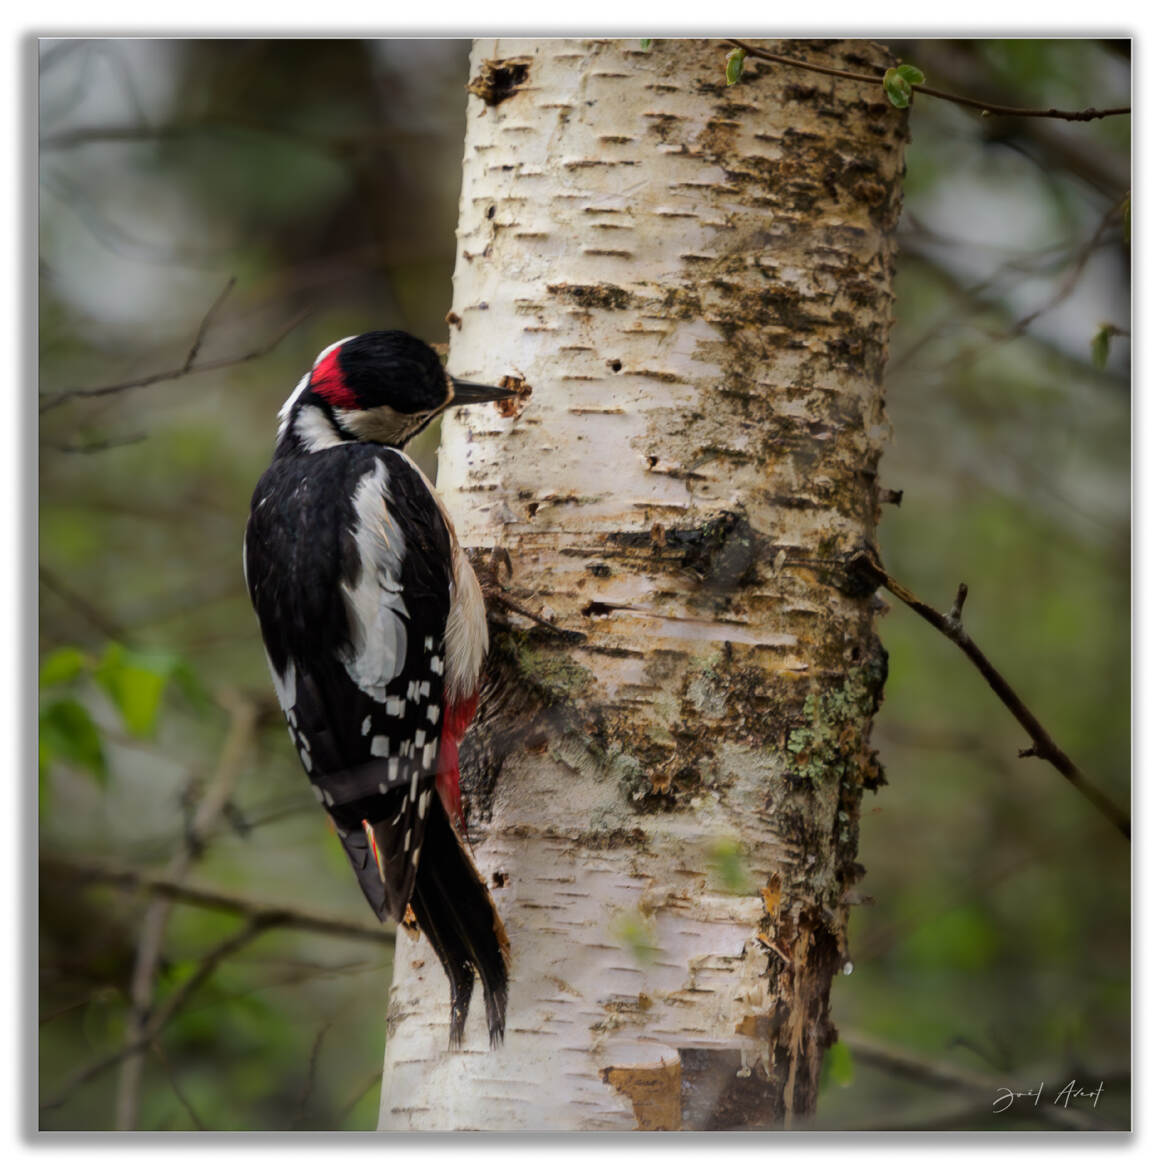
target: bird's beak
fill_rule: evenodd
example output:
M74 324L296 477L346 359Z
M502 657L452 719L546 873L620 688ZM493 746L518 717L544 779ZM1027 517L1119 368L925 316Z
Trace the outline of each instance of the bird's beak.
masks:
M465 405L497 401L516 396L516 390L497 386L490 386L452 378L453 395L447 404L448 408Z

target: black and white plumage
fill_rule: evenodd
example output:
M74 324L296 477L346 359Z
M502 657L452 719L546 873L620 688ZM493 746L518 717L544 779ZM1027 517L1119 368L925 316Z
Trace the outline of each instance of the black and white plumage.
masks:
M488 635L480 586L428 481L400 447L446 407L507 397L510 391L450 379L432 349L404 332L381 331L344 339L323 351L282 408L275 457L256 487L245 538L244 568L277 694L300 762L339 835L366 898L380 918L402 922L408 906L439 956L452 986L451 1043L460 1043L476 971L483 984L491 1041L502 1040L506 1005L508 943L490 896L451 819L460 820L457 744L473 714Z

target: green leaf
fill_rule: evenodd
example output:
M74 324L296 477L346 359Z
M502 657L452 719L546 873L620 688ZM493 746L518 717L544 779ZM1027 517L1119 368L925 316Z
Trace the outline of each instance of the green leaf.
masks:
M743 48L735 48L727 55L726 74L726 85L731 86L737 83L742 76L746 52Z
M823 1076L827 1081L842 1087L848 1087L853 1082L854 1068L851 1052L845 1043L838 1041L829 1048L823 1057Z
M108 768L100 733L87 709L75 699L65 698L50 703L40 713L38 742L40 771L43 778L54 761L62 760L90 773L100 783L104 785L108 778Z
M913 92L911 83L896 70L891 68L883 76L883 87L890 102L895 108L904 109L910 105Z
M1115 327L1106 324L1100 327L1091 342L1091 355L1093 363L1098 369L1104 369L1109 357L1111 346L1111 339L1115 332Z
M113 642L107 648L94 673L94 678L115 704L129 733L139 738L148 738L154 733L163 692L175 662L175 657L131 651Z
M88 656L78 648L66 646L53 651L43 659L40 669L39 682L42 689L73 681L89 663Z
M650 48L652 44L652 39L645 38L640 40L640 46L642 50L646 50Z
M911 85L919 85L925 83L925 74L915 66L904 63L897 67L895 72L907 82Z

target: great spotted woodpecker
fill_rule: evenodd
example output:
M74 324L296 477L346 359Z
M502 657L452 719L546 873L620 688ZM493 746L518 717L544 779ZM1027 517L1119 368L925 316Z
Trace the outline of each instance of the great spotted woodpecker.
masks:
M444 409L507 398L514 392L448 377L433 348L401 331L376 331L340 340L323 350L281 409L274 459L255 489L243 547L245 576L288 730L317 797L334 825L367 899L379 918L402 922L408 908L435 950L451 983L451 1046L460 1044L476 971L483 985L490 1042L500 1044L506 1023L508 940L489 894L454 824L461 824L458 745L476 709L479 678L489 639L484 605L478 581L432 488L402 447Z

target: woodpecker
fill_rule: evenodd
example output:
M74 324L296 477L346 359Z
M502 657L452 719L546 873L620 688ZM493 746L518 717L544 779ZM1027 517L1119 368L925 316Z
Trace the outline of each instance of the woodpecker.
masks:
M460 1045L476 972L482 981L490 1043L502 1043L507 999L508 940L490 896L456 827L462 825L457 746L475 712L488 631L481 589L446 512L426 478L402 447L447 408L510 398L512 391L451 378L430 346L402 331L386 330L345 338L324 349L281 408L274 458L255 489L244 544L244 572L276 692L295 748L315 794L333 823L366 898L379 919L401 923L409 910L436 952L451 983L450 1046Z

